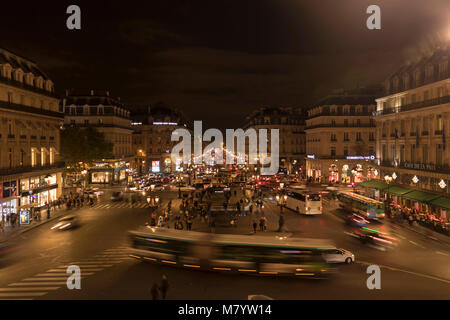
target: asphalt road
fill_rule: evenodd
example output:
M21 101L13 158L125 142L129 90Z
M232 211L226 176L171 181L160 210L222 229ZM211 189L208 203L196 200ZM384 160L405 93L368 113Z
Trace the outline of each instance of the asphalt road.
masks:
M328 280L316 280L236 275L203 272L141 262L128 256L128 246L127 231L139 226L150 220L149 211L143 202L131 208L129 204L104 201L91 208L84 208L77 211L82 220L82 226L75 230L60 232L49 230L53 223L45 224L26 233L15 239L12 244L15 248L1 264L0 277L0 299L151 299L150 290L153 283L160 281L162 273L169 277L169 299L246 299L248 294L264 294L276 299L450 299L450 247L408 230L385 223L377 225L377 229L390 232L400 239L400 245L392 251L383 252L366 246L345 234L346 228L338 211L333 203L324 204L324 215L313 217L300 216L290 211L285 212L287 231L293 236L333 239L337 246L354 252L357 260L354 265L338 265L339 274ZM252 217L240 217L237 229L230 226L225 215L219 215L216 232L250 234ZM277 228L279 209L273 201L267 200L263 212L269 224L266 236L273 236ZM80 265L82 272L81 290L69 290L66 286L66 267L73 264ZM369 290L366 286L366 269L371 263L381 266L381 290ZM207 225L199 220L195 220L193 230L208 231ZM166 193L162 196L163 206L167 204L169 198L176 199L177 193ZM175 199L173 209L178 210ZM222 202L218 196L217 205Z

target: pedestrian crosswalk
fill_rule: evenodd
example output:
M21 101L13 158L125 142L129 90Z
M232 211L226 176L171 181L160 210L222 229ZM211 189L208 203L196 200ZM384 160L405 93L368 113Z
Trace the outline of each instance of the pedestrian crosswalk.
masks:
M67 280L71 274L66 272L68 267L74 265L80 267L81 271L81 281L86 278L113 266L128 260L135 260L128 255L128 247L121 246L114 248L105 250L91 258L79 260L61 264L46 271L10 284L6 287L0 289L0 300L30 300L37 299L49 293L60 289L67 290Z
M134 208L134 209L138 208L140 209L149 208L149 205L145 202L138 202L133 204L125 202L118 202L114 203L110 202L112 203L100 203L95 205L90 208L95 209L108 209L127 208Z

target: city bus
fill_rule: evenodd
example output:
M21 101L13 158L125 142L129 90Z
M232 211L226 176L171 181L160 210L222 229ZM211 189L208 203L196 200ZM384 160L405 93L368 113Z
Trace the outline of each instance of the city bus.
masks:
M284 206L289 209L296 211L298 213L309 215L315 215L322 214L322 196L317 192L313 192L305 190L290 190L286 193L285 199Z
M348 211L358 213L369 219L383 219L385 216L384 204L381 202L368 197L362 196L362 195L350 192L339 192L337 196L340 203L340 207Z
M329 240L319 239L310 239L222 234L216 234L151 227L147 226L129 233L131 243L130 256L143 261L152 262L192 269L240 274L267 275L281 275L320 278L325 277L335 271L326 263L326 254L336 248Z

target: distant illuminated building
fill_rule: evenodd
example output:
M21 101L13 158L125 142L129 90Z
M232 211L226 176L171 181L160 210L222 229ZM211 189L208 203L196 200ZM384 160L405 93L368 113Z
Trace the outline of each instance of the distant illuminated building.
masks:
M139 173L146 173L150 172L157 173L167 173L180 172L184 166L180 163L173 163L171 157L171 152L174 145L179 142L171 142L171 136L173 131L179 128L187 129L192 133L185 116L180 110L168 106L161 102L151 106L134 112L132 116L133 120L133 137L132 142L134 157L132 166L137 169Z

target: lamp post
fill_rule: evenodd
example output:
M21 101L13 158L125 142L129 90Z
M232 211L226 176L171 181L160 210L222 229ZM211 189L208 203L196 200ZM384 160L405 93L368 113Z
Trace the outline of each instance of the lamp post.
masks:
M386 174L384 178L388 186L388 190L387 193L389 197L389 185L393 178L391 176L387 175ZM390 198L391 197L387 198L390 199Z

